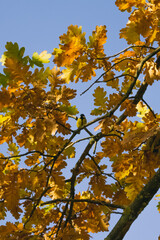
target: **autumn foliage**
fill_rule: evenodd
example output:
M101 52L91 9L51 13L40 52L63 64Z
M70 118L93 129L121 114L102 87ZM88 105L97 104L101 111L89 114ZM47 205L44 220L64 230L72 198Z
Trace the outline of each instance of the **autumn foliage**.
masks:
M97 26L88 40L80 26L69 26L67 32L60 36L59 48L54 48L52 55L44 51L40 54L35 52L32 57L25 56L25 47L19 47L17 43L7 42L5 51L1 59L2 65L4 65L3 74L0 72L0 142L1 146L0 161L0 219L4 221L9 211L13 216L14 220L0 226L0 239L30 239L85 240L90 239L90 233L96 233L102 231L111 231L105 240L121 240L132 224L160 187L160 114L155 112L148 104L145 95L148 86L160 80L159 60L160 52L160 5L159 0L116 0L116 4L120 11L127 11L131 14L125 28L120 30L120 38L124 38L128 44L127 48L111 56L105 55L105 44L107 40L107 26ZM79 112L76 106L70 103L76 98L80 98L90 90L90 101L94 103L94 108L88 110L88 116L91 115L93 120L89 122L79 130L73 128L70 123L76 120ZM89 87L83 91L82 96L76 95L76 83L80 81L84 82L90 81ZM114 229L108 228L111 214L119 213L121 217ZM52 67L45 67L53 55ZM96 126L91 132L85 128ZM79 185L84 187L83 191L79 191ZM80 137L84 131L86 136Z

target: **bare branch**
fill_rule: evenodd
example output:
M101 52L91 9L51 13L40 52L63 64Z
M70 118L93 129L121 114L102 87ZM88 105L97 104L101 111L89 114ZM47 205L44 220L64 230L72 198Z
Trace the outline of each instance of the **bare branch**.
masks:
M61 202L85 202L93 204L101 205L109 207L115 209L119 208L120 209L125 209L126 207L121 205L113 204L106 201L97 200L87 199L64 199L58 198L60 199L56 199L39 204L42 206L49 204L51 204Z
M65 143L61 150L58 152L56 156L55 155L47 165L46 163L46 166L52 163L52 165L50 169L48 177L47 176L46 186L42 193L41 194L38 200L35 201L37 202L35 202L32 210L29 217L28 218L25 223L24 226L25 227L26 225L30 220L35 211L37 206L38 206L41 199L44 195L50 188L49 186L48 188L48 185L51 175L54 165L56 161L61 154L65 149L66 147L72 140L76 134L76 132L74 132L71 136L69 140Z
M22 154L16 155L5 157L0 157L0 159L7 159L18 158L29 155L30 154L38 153L40 155L45 157L49 157L53 158L55 156L51 155L45 154L39 151L35 150L34 151L30 151Z
M153 47L148 46L144 45L132 45L128 47L113 55L103 58L96 58L100 60L103 59L101 60L106 59L107 59L115 57L124 52L131 48L146 48L155 50L155 48Z
M113 67L126 60L129 60L138 62L140 62L136 60L131 58L126 58L122 59L119 61L115 63L106 71L99 76L87 89L80 94L80 96L87 92L94 84L98 82L100 78L101 78L113 68Z
M79 139L72 143L68 145L65 149L67 149L77 143L85 140L88 140L94 137L92 136L93 137L89 136L91 137L87 137L80 139Z
M112 178L113 179L118 183L121 188L122 188L122 186L118 180L114 177L113 178L112 174L106 173L103 172L95 160L94 157L89 154L88 155L92 160L96 166L98 170L100 173L100 174L105 175Z
M68 200L67 204L66 204L62 214L59 220L58 229L57 227L56 236L57 238L58 234L58 233L61 227L64 216L66 213L68 208L69 202Z
M144 102L151 112L153 115L155 119L156 117L156 116L154 112L147 102L142 98L143 103Z
M133 103L134 104L136 105L142 98L148 86L148 84L147 83L143 82L141 86L137 92L137 93L134 98ZM124 112L118 119L116 123L118 126L123 120L124 122L124 120L128 115Z
M128 76L133 77L131 78L135 78L136 77L130 74L122 74L120 75L105 81L99 81L96 83L104 83L112 81L116 79L117 78Z
M133 88L136 82L136 80L137 80L146 61L147 61L156 54L160 51L160 47L156 48L153 52L148 55L143 59L142 60L139 65L139 66L135 75L135 79L133 83L130 86L128 90L126 96L125 94L126 99L127 99ZM137 92L137 93L133 102L133 104L135 104L136 105L142 98L147 88L148 84L144 81L141 85L141 86ZM127 116L124 112L119 118L117 121L117 125L119 125Z
M70 191L70 195L71 199L74 199L75 191L75 183L77 175L78 175L79 169L82 163L86 156L89 152L95 142L96 141L97 141L103 137L103 134L101 133L99 133L91 140L90 141L87 145L84 151L77 162L75 166L72 170L71 185ZM72 213L73 207L74 202L71 202L69 212L65 223L65 227L67 223L71 217Z
M135 199L124 211L124 212L122 216L113 229L110 233L104 240L122 240L125 235L129 229L131 225L134 221L144 209L148 204L153 197L159 189L160 187L160 168L155 174L143 188L136 198Z
M58 121L56 121L57 124L62 126L64 128L73 133L75 131L67 127L63 124Z

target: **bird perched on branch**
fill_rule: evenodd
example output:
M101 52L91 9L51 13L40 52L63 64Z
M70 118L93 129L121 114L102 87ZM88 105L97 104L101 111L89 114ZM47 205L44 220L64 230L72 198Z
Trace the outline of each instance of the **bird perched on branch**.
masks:
M77 120L76 124L77 128L80 128L84 126L87 122L86 118L84 114L81 114L79 118Z
M81 114L79 118L77 118L77 120L76 124L78 129L84 126L87 122L86 118L84 114ZM84 129L90 136L94 136L93 135L85 126ZM80 132L81 131L77 132L80 133Z

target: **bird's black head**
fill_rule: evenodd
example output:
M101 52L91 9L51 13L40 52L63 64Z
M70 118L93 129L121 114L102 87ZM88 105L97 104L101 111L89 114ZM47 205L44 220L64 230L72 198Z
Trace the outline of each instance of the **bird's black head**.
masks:
M83 114L81 114L80 117L82 119L86 116Z

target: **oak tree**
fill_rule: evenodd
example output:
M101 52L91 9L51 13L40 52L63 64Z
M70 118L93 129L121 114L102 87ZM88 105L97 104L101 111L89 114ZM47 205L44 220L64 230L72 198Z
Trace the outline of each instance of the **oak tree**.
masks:
M159 0L116 0L115 3L121 12L126 11L130 13L129 20L124 28L120 30L120 37L126 40L128 47L111 56L105 55L105 44L107 40L107 26L97 26L87 40L81 26L69 26L67 32L60 36L60 43L58 48L54 48L52 55L44 51L40 55L36 52L31 56L25 56L25 47L19 47L17 43L7 42L5 51L1 59L4 69L0 76L0 143L2 147L0 155L0 219L5 220L9 211L15 220L0 226L0 239L34 239L38 240L43 239L75 239L90 239L90 233L97 233L101 231L110 231L105 240L118 240L122 239L134 221L157 192L160 186L160 113L156 113L144 97L148 87L160 79L160 5ZM94 103L93 109L88 109L88 116L91 115L93 120L87 123L79 129L74 128L70 123L76 120L79 113L77 108L73 103L76 98L81 98L85 94L89 94L89 100ZM113 229L109 228L110 215L120 213L120 218ZM76 94L76 82L81 82L83 90L80 96ZM82 85L89 81L89 87L85 90ZM46 65L52 56L53 60L50 66ZM94 125L94 129L87 131ZM80 185L83 190L79 190ZM81 133L85 132L85 136Z

